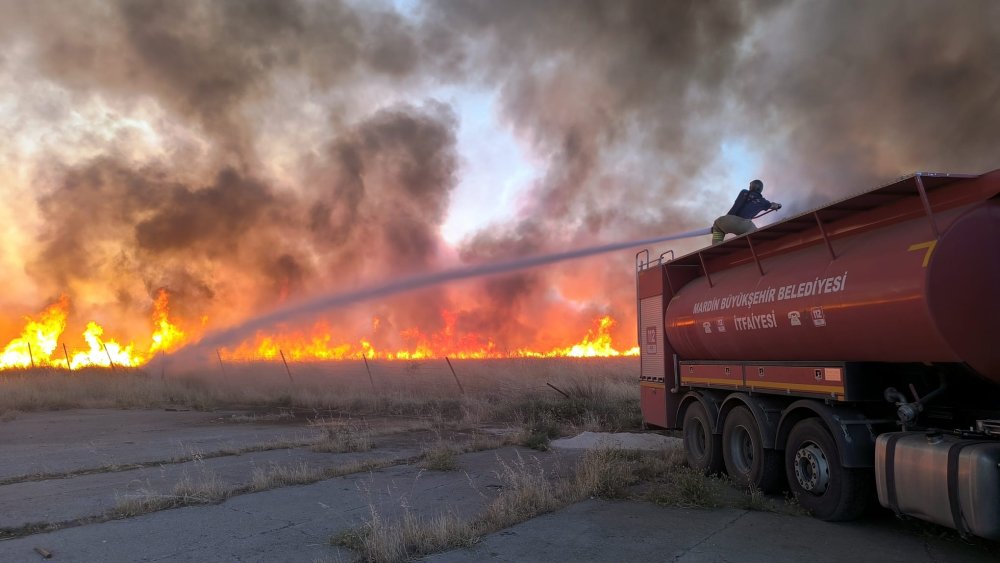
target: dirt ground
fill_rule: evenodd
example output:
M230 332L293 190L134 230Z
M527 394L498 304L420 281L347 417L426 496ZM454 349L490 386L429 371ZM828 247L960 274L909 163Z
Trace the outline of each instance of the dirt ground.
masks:
M345 453L320 452L307 447L325 430L303 420L271 420L226 412L73 410L22 414L0 423L0 561L41 561L46 554L54 561L352 561L358 554L330 543L331 536L355 528L373 517L396 518L405 510L427 518L445 512L471 519L502 487L497 473L502 464L531 463L544 468L553 479L569 474L589 440L568 440L565 447L542 452L512 446L461 454L456 471L424 470L415 463L423 450L444 440L455 444L477 436L448 434L415 420L365 420L374 442L371 450ZM486 536L470 547L429 556L427 561L549 561L553 560L614 561L643 559L685 561L844 561L996 561L996 545L982 542L966 543L931 527L902 522L883 514L849 524L827 524L805 517L730 508L700 509L669 508L646 502L589 499ZM134 508L199 494L199 488L229 491L224 500L144 512ZM254 489L262 476L299 471L329 476L303 484Z

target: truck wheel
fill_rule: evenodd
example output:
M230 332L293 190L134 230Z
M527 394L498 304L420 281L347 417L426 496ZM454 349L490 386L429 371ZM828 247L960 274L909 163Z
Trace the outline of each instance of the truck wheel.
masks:
M723 470L721 443L718 436L712 433L708 416L702 404L696 401L687 408L683 421L683 442L687 461L690 467L701 471L709 475L719 473Z
M763 448L761 434L757 423L751 412L745 407L740 406L733 409L727 416L723 425L722 446L726 470L735 483L743 487L754 487L766 493L776 492L780 487L784 475L782 458L776 450Z
M871 473L863 469L849 469L841 466L838 448L832 436L823 423L817 417L799 421L790 432L785 451L785 468L790 489L802 507L811 512L813 516L825 521L840 521L856 519L865 511L871 492Z

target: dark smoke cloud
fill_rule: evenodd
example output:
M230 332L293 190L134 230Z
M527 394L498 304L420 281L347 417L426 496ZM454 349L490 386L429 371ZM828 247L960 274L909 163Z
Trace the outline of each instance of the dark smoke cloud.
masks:
M754 130L773 158L766 171L799 191L794 196L814 204L874 186L900 175L918 171L983 172L996 168L997 127L1000 123L1000 74L991 70L1000 51L1000 4L986 0L952 5L924 0L909 2L832 2L792 4L779 12L773 21L762 22L751 51L733 80L746 110L745 128Z
M103 283L119 306L129 310L166 286L193 319L208 310L223 324L298 297L446 265L440 234L461 171L455 112L439 102L427 101L429 88L465 86L494 93L500 118L541 167L510 224L486 225L457 248L460 261L478 263L703 227L728 207L739 186L710 186L705 179L718 178L722 144L734 140L756 154L769 197L801 209L916 170L974 172L995 168L1000 115L1000 73L992 72L1000 47L1000 3L984 0L950 4L929 0L784 2L776 0L708 1L616 0L427 0L411 16L397 13L389 3L303 0L0 2L0 72L23 72L24 81L52 84L59 95L28 104L42 120L61 123L95 100L117 112L151 103L157 110L164 151L142 159L129 155L127 139L85 156L60 162L61 146L32 155L39 179L37 203L43 223L28 271L49 296L66 290L84 295ZM458 326L492 333L513 347L540 337L551 318L568 325L611 308L627 327L632 310L632 258L627 253L464 285L461 296L441 288L379 307L383 327L439 329L442 309L458 309ZM176 127L196 140L169 137ZM593 290L586 299L574 287Z
M428 107L398 106L378 113L331 141L325 174L316 173L327 181L301 196L280 190L261 179L224 167L208 185L185 185L174 179L164 166L133 169L120 159L102 158L67 171L63 183L39 199L39 206L47 220L41 237L42 251L30 270L39 281L52 282L58 287L80 287L106 280L134 280L138 275L146 291L164 286L189 299L201 296L204 309L224 307L235 302L266 307L334 282L383 275L401 267L423 271L436 264L441 243L437 230L443 221L456 173L455 118L448 109L434 104ZM416 318L436 318L445 304L443 292L435 291L408 308ZM231 281L240 278L250 281L249 287ZM122 288L120 301L127 301L128 289Z
M339 0L304 2L277 0L181 0L173 3L156 0L119 0L111 2L81 0L73 3L53 2L11 3L0 8L7 25L0 23L0 33L29 45L33 62L40 73L79 94L98 93L118 98L119 103L131 104L148 95L179 117L188 120L211 136L226 165L253 165L255 122L245 113L246 104L273 95L283 73L304 73L317 88L333 89L358 78L359 74L403 78L412 73L422 57L403 17L374 3L363 10L349 7Z
M236 240L248 234L252 236L255 229L268 215L269 223L288 221L289 217L281 217L282 205L264 184L251 178L240 177L233 169L222 170L213 185L197 190L176 186L169 191L159 209L150 218L139 221L135 227L135 237L138 248L154 257L164 253L179 252L183 253L204 251L212 255L219 255L231 250Z
M516 225L482 231L462 244L461 256L468 261L492 260L586 245L611 238L623 239L698 227L698 219L679 215L671 202L683 194L680 188L715 156L716 147L702 138L717 125L705 119L705 108L722 107L727 93L722 85L738 60L738 44L771 3L663 2L576 2L570 10L562 2L481 2L436 2L436 25L460 31L464 42L476 45L468 62L469 73L485 83L499 82L502 114L524 140L547 159L546 171L533 187ZM484 326L499 334L535 333L507 307L531 311L551 309L552 292L562 283L576 283L591 287L595 278L609 283L594 287L594 303L606 304L631 287L629 259L607 258L557 267L551 276L518 275L488 289L481 313L468 322ZM594 315L592 310L566 314L566 322L580 323L578 317ZM630 161L631 169L623 170L622 161ZM605 280L607 269L618 273Z

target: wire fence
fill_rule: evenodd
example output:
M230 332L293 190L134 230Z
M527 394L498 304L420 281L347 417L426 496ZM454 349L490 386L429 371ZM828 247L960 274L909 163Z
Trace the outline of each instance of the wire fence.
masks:
M217 357L216 375L231 381L248 378L286 379L289 385L323 383L350 383L354 388L366 386L374 393L396 391L419 390L420 395L456 396L487 393L518 394L534 392L568 394L559 388L561 381L585 379L589 377L638 377L638 359L629 357L607 358L538 358L474 359L428 358L416 360L383 360L373 359L320 361L279 358L257 358L234 360ZM171 377L168 366L164 371L166 377Z

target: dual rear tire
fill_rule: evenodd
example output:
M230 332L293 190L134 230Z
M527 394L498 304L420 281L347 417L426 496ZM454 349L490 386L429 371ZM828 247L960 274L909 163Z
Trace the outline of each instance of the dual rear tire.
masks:
M705 408L701 403L696 401L686 409L682 424L683 442L687 462L690 467L709 475L720 473L724 467L721 442L718 436L712 433L712 425Z
M722 443L723 455L726 469L731 479L740 487L757 489L766 493L774 493L781 489L784 477L783 462L780 452L763 447L761 431L752 413L745 407L740 406L730 411L723 424Z
M772 493L780 491L785 484L802 507L821 520L840 521L856 519L864 512L872 495L873 481L870 470L842 467L837 443L820 418L807 418L796 423L789 434L783 451L763 448L762 433L751 411L743 405L732 409L725 419L721 435L713 434L711 421L703 405L696 401L687 408L683 421L683 439L688 466L710 475L719 473L724 469L737 485Z

